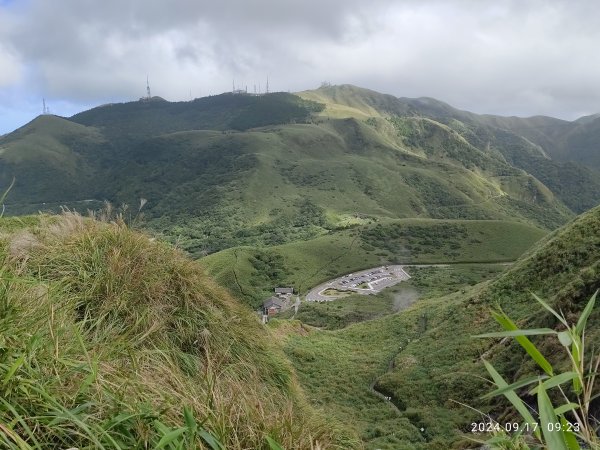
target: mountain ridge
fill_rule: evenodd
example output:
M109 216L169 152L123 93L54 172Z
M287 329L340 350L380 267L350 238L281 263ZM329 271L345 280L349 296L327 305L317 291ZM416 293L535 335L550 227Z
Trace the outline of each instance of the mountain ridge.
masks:
M600 202L600 183L592 169L573 163L558 163L536 140L491 125L489 120L430 98L403 99L348 85L316 89L299 94L275 93L266 95L224 94L186 102L140 101L107 105L64 118L44 116L0 139L0 185L8 185L15 175L17 180L8 202L8 214L57 209L59 205L77 208L97 208L105 199L115 204L138 205L140 197L148 200L145 209L150 226L174 241L181 235L187 249L198 255L237 245L255 244L266 236L275 244L312 237L338 227L339 218L354 214L372 215L377 219L414 217L515 220L550 229ZM310 220L303 218L308 207L312 211Z

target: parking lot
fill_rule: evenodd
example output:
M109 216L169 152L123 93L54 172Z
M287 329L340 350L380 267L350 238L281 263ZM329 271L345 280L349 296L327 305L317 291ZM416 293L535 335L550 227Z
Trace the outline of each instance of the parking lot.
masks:
M329 301L338 299L350 293L355 293L367 295L377 293L386 288L394 285L410 278L410 275L404 270L404 266L398 265L391 265L387 266L382 266L345 275L322 284L312 289L306 296L306 301Z

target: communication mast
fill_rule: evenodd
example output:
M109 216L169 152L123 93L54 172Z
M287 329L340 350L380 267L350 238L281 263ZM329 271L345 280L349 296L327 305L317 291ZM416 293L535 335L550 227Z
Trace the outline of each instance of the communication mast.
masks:
M239 85L236 89L235 80L233 80L232 85L232 94L246 94L247 92L247 87L246 85L246 89L242 89Z
M147 93L147 99L150 100L151 98L151 91L150 89L148 75L147 77L147 89L146 87Z
M50 113L50 111L45 102L45 98L43 98L43 110L42 114L45 115L51 114Z
M266 86L266 94L270 93L269 92L269 79L267 75Z

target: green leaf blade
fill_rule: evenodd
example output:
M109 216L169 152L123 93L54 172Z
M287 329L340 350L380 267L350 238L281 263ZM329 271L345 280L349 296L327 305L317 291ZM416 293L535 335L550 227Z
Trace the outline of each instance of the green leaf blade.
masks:
M544 308L555 316L564 326L568 328L568 324L562 315L559 314L552 308L543 300L535 294L533 292L532 295Z
M212 450L225 450L225 448L217 439L217 438L207 431L203 429L201 429L198 433L199 435L205 443L209 445Z
M266 436L267 444L268 442L270 450L284 450L284 448L282 446L269 436Z
M528 338L524 336L515 336L516 340L545 373L552 377L553 373L553 368L549 361L548 361ZM503 312L491 312L494 318L506 331L514 331L518 329L515 323Z
M577 323L575 328L577 336L581 336L586 325L588 317L589 317L594 307L596 298L599 291L597 290L588 302Z
M163 449L164 448L187 431L187 427L181 427L170 431L162 436L155 448L155 450Z
M575 434L569 428L569 424L565 418L561 416L560 420L564 431L564 435L565 441L569 450L580 450L580 446L578 442Z
M554 408L548 395L541 382L538 391L538 406L540 418L540 425L548 450L569 450L566 443L565 438L562 431L551 429L551 424L555 424L559 422L555 412Z
M555 414L558 416L565 414L567 412L574 411L579 408L579 405L575 403L569 402L569 403L562 405L559 407L555 409Z
M560 342L564 347L568 347L569 346L573 343L573 339L572 339L570 334L569 331L562 331L557 334L557 336Z
M514 391L508 391L504 393L505 396L517 410L525 420L528 423L534 423L536 422L525 404L518 396ZM484 364L498 388L506 388L508 384L489 362L483 360ZM541 437L539 429L536 429L535 433L538 438Z
M552 388L575 379L579 376L576 372L568 371L570 372L565 372L552 377L543 382L542 385L545 390L548 390ZM530 395L534 395L538 393L539 385L529 392Z
M473 336L473 337L478 338L501 337L515 337L520 336L543 335L556 334L558 333L554 330L546 328L539 329L517 329L512 331L498 332L487 333Z
M502 395L509 391L514 391L520 388L534 383L538 383L543 377L536 376L523 379L502 388L497 389L489 393L488 393L480 398L485 399L497 396Z

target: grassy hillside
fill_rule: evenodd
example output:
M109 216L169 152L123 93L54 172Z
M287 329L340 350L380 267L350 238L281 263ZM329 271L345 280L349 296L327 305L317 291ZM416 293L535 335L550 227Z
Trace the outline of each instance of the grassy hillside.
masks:
M551 158L546 141L536 134L533 136L517 124L527 124L529 120L534 124L543 123L549 121L551 125L541 128L547 133L545 138L555 144L560 137L555 135L556 129L560 130L564 128L566 122L548 118L516 119L482 116L463 122L453 119L448 120L448 125L459 133L471 144L486 151L500 156L512 166L522 169L534 176L546 186L572 210L578 213L584 212L600 203L600 181L595 171L586 165L570 162L568 158L561 158L553 159L556 155ZM575 157L571 161L578 161Z
M66 119L46 115L0 140L5 163L0 172L0 183L7 185L15 174L18 182L9 198L9 214L55 209L61 204L80 209L95 208L105 199L117 204L137 205L141 198L147 199L145 224L197 256L240 245L276 245L314 238L359 216L375 219L410 218L515 220L551 230L573 217L570 209L580 210L596 203L595 178L573 166L565 173L555 166L538 169L541 152L525 159L506 155L520 152L491 125L483 125L479 116L461 112L433 99L401 99L345 85L302 93L301 97L284 93L261 96L223 94L187 102L172 103L159 99L101 106Z
M0 158L4 162L0 175L0 182L8 185L13 176L18 180L10 199L9 213L14 214L56 208L56 203L85 210L87 206L97 207L105 198L116 204L139 202L139 197L131 198L120 191L132 181L122 169L137 163L140 149L147 156L148 139L170 133L188 130L240 130L272 124L304 122L322 106L285 93L277 93L264 96L236 95L226 94L198 99L193 102L170 103L161 99L106 105L76 115L69 119L52 116L41 116L18 130L0 139ZM152 161L153 181L147 195L164 188L170 181L157 178L161 161ZM134 192L145 191L147 186L133 186ZM98 200L90 205L79 201L88 199ZM177 168L184 167L187 160L182 160ZM166 145L164 139L153 146Z
M573 121L569 121L543 116L536 116L525 118L488 115L480 115L457 109L441 101L427 97L415 98L399 98L351 85L324 86L318 89L298 93L301 97L319 102L327 106L320 114L331 117L355 117L361 119L398 116L403 117L426 117L449 125L453 120L493 132L499 130L524 138L540 148L541 152L548 157L560 162L573 161L585 166L590 166L596 169L600 167L597 150L600 144L600 120L596 114Z
M255 247L237 247L213 254L201 259L201 263L206 266L210 275L237 296L257 307L277 285L292 285L303 295L316 285L331 278L358 270L387 263L421 263L500 262L513 261L545 234L543 230L520 223L496 221L449 221L425 219L407 219L360 226L334 232L309 240L265 248Z
M353 448L356 442L332 419L325 420L307 405L290 366L256 317L203 275L199 266L174 249L127 228L121 223L101 223L70 214L60 216L0 220L1 236L0 325L1 329L0 374L3 392L0 408L0 447L14 449L92 448L105 449L160 448L216 448L218 441L227 449L268 448L267 436L288 448L307 449L320 445L326 448Z
M412 131L405 126L407 120L427 118L451 128L470 144L485 153L504 157L508 163L533 175L544 184L573 211L579 213L600 204L600 183L597 176L598 163L597 158L600 136L597 131L600 121L595 116L572 122L541 116L526 118L479 115L456 109L440 101L429 98L398 98L350 85L323 87L313 91L306 91L298 94L304 98L319 101L327 106L319 115L326 117L352 117L375 124L382 119L391 119L397 124L404 125L404 131ZM413 130L407 141L405 135L403 142L410 144L414 135ZM443 151L445 147L436 146L434 150Z
M95 172L92 153L95 147L108 144L98 129L83 126L55 116L40 116L26 126L0 139L0 185L7 187L14 176L16 181L8 206L8 212L14 214L30 203L40 207L42 202L78 201L94 198L94 185L90 182ZM18 209L11 206L17 203Z
M585 121L578 121L576 126L564 137L560 150L556 153L556 157L564 161L575 161L585 165L593 167L597 170L600 170L600 121L598 117Z
M467 405L490 413L501 420L507 404L483 401L479 397L489 390L480 358L484 354L511 381L536 370L516 344L510 342L473 339L473 335L498 329L491 318L490 309L500 306L523 327L558 327L556 319L548 314L530 297L529 290L535 292L568 315L578 314L594 291L599 288L600 234L600 208L596 208L545 238L497 279L448 296L419 301L402 313L350 326L339 331L314 331L307 336L290 333L285 350L298 371L301 382L313 403L321 406L332 415L355 427L369 448L394 449L446 449L460 441L468 442L469 423L480 418ZM590 319L590 334L585 338L588 343L598 342L599 309L595 309ZM538 339L544 354L556 355L560 344L551 339ZM371 390L372 385L379 392L392 398L387 403ZM340 374L344 374L344 383L339 382ZM558 366L565 361L551 361Z
M349 119L329 121L313 125L288 126L229 135L188 133L168 136L169 145L157 141L156 146L165 156L153 156L151 160L124 167L123 174L137 174L128 186L135 186L137 195L147 197L155 206L150 215L159 214L162 218L153 218L149 224L168 235L178 237L181 245L198 255L241 244L275 245L309 238L341 225L353 216L372 218L425 217L456 219L482 219L519 220L552 229L571 215L548 189L531 177L485 155L471 163L429 158L396 148L368 125ZM185 212L178 221L186 224L172 229L173 210ZM164 159L166 164L156 176L154 161ZM464 153L479 152L464 142ZM177 165L182 158L189 162L183 171ZM164 180L160 188L154 183L158 175ZM167 154L182 157L167 161ZM134 198L134 194L123 193L121 197ZM202 168L203 176L198 176L196 167ZM147 144L140 152L155 147ZM442 134L452 133L440 127Z

